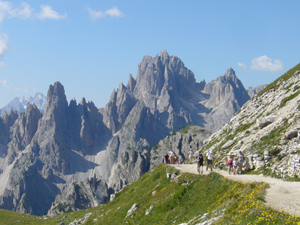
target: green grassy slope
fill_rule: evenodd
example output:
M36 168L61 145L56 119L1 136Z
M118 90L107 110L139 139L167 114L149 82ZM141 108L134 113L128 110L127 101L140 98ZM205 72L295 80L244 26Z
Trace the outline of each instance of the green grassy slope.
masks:
M299 70L300 70L300 63L298 64L294 67L278 78L273 82L266 87L259 93L257 94L260 96L264 94L266 92L272 89L277 89L281 83L282 82L287 80L292 76L293 76L296 71Z
M190 222L189 224L196 224L212 218L221 217L215 224L269 224L293 224L300 223L300 218L294 217L282 212L278 212L263 205L263 195L267 187L267 183L240 183L229 180L221 176L216 173L212 173L207 176L202 176L186 173L180 173L173 168L163 165L159 165L144 175L139 179L126 187L121 192L117 193L114 200L103 205L86 210L82 210L61 215L51 218L38 217L21 214L5 210L0 210L0 224L63 224L68 224L76 219L78 220L84 217L87 213L92 213L84 224L178 224ZM130 216L126 217L128 211L136 202L138 209ZM167 178L167 172L177 175L175 179ZM151 208L150 212L146 216L146 211Z

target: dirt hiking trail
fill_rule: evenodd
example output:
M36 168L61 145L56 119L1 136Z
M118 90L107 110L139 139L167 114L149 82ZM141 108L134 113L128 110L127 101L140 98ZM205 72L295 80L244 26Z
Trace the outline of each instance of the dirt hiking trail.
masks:
M227 171L220 170L214 168L213 171L218 173L223 176L232 180L243 182L265 182L270 184L270 188L266 189L267 193L265 197L266 203L269 206L275 209L280 211L282 210L290 214L294 214L296 216L300 217L300 182L291 182L285 181L278 179L264 176L260 175L232 175L234 174L229 175ZM176 165L172 165L173 166L178 169L182 171L191 173L198 174L197 169L197 164L186 164ZM210 173L210 170L205 172L206 166L204 166L204 175Z

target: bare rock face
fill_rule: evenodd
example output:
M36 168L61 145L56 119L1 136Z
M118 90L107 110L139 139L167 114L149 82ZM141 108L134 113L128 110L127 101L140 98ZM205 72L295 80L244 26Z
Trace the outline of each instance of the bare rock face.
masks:
M19 116L12 127L10 129L10 134L11 140L8 145L8 155L6 159L8 164L11 164L20 151L24 150L30 143L34 135L37 130L38 124L39 119L43 116L35 105L31 105L28 103L26 107L26 112L21 112Z
M18 116L17 112L15 111L10 110L10 112L9 114L5 111L0 118L0 157L4 157L3 158L7 155L7 146L11 139L10 138L10 128L14 123Z
M136 180L149 170L149 166L150 156L149 154L146 150L142 153L133 149L128 148L121 154L119 164L118 162L117 167L114 171L114 173L110 181L110 186L116 191L120 191L123 187L123 186L131 183Z
M115 89L111 95L109 103L107 104L105 108L102 112L104 116L104 121L107 126L107 127L111 129L113 133L115 133L121 128L125 121L129 113L136 103L136 100L133 95L131 91L131 89L133 89L135 85L135 82L131 75L129 80L128 89L121 83L116 93Z
M109 199L109 191L107 185L105 181L95 177L93 178L88 178L81 182L73 182L68 184L63 187L61 191L57 194L54 202L53 202L51 207L47 214L49 216L53 216L61 214L72 211L76 211L81 209L85 209L95 207L108 201Z
M46 179L42 177L38 170L42 166L42 162L38 159L34 159L33 153L26 150L19 155L18 159L14 162L13 166L9 171L5 170L3 176L6 172L10 174L9 175L6 185L0 187L1 192L0 201L0 207L3 208L23 213L38 215L43 215L51 205L54 200L56 194L59 190L53 183Z
M247 92L241 82L236 76L234 70L230 68L224 75L219 77L211 82L205 85L203 93L207 94L211 97L203 104L206 108L210 109L205 117L207 122L206 128L211 131L216 131L216 128L218 128L225 124L241 107L244 103L248 101L250 98Z
M16 112L10 111L10 115L8 115L6 111L5 111L0 118L0 161L2 158L4 162L4 159L7 155L7 146L10 140L10 134L9 132L10 128L16 119L17 119ZM4 169L0 166L1 171ZM10 118L10 119L8 118L9 116Z

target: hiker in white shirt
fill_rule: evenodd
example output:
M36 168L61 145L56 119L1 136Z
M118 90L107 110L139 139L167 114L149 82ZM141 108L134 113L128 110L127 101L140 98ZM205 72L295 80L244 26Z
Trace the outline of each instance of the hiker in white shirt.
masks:
M214 156L212 150L211 150L207 153L206 158L207 156L207 165L206 172L210 166L211 170L212 171Z
M169 151L170 164L173 164L174 162L174 157L175 155L172 149Z
M193 152L192 148L191 147L188 153L189 159L189 163L192 163L194 153Z

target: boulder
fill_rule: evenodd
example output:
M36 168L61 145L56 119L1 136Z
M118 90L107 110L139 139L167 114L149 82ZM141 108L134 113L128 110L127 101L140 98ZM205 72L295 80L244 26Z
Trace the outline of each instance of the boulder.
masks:
M262 129L263 128L274 122L276 118L274 115L271 115L269 116L257 119L257 121L256 122L258 127Z
M133 203L133 205L129 210L127 213L126 217L124 218L126 218L131 215L132 215L133 212L137 210L138 206L139 205L135 203L134 205Z
M111 194L110 197L110 201L113 201L115 199L116 195L115 194Z
M255 168L255 170L257 170L261 169L265 167L265 161L256 161Z
M256 157L256 161L263 161L264 159L264 157Z
M253 156L254 155L249 155L246 157L246 161L245 165L246 169L254 169Z
M294 138L298 136L298 130L292 130L290 131L285 134L285 138L289 140L292 140L290 139Z
M271 153L267 150L264 151L264 156L269 156L270 154Z
M267 161L271 159L272 157L268 155L266 156L264 156L264 160Z
M223 150L228 148L232 146L234 143L234 141L232 140L230 140L224 144L221 149Z

